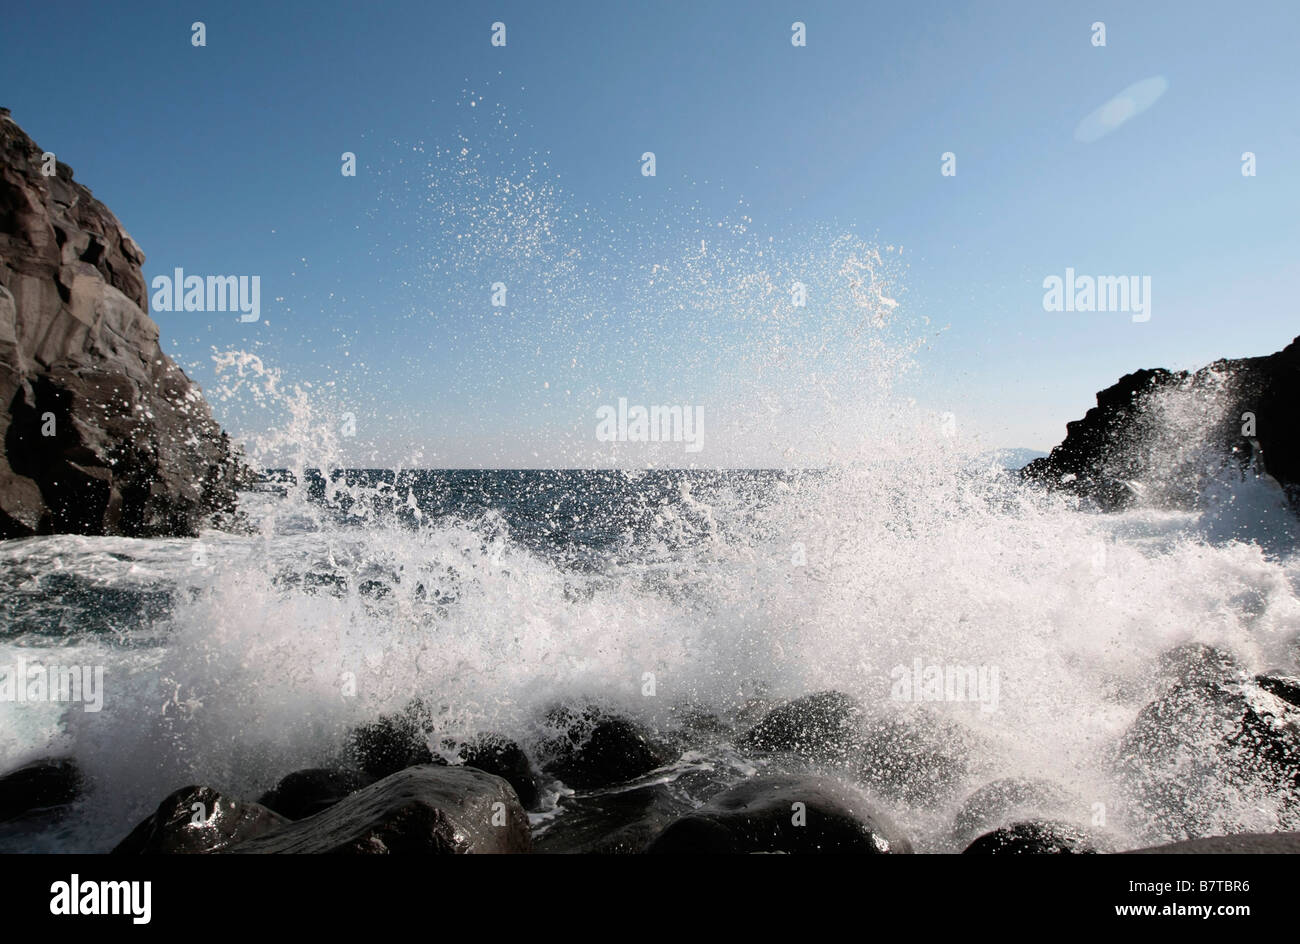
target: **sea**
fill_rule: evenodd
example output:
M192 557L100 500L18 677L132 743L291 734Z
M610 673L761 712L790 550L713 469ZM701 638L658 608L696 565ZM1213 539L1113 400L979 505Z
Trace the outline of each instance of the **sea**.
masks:
M787 470L269 470L242 498L243 530L181 539L45 536L0 543L0 664L102 668L96 701L0 702L0 771L46 756L72 756L87 780L83 794L65 815L0 825L3 851L108 851L171 790L194 782L253 799L287 773L340 757L354 728L420 700L434 708L428 743L438 753L485 730L531 745L555 705L593 703L630 717L676 745L677 760L622 789L655 787L686 809L774 762L739 747L746 726L781 700L832 690L850 696L869 717L903 722L913 734L900 762L912 787L877 797L922 852L961 851L951 823L969 793L1004 777L1049 781L1074 800L1078 820L1101 828L1123 846L1240 829L1299 829L1295 791L1202 764L1167 801L1125 773L1124 734L1162 689L1169 650L1198 643L1231 655L1246 673L1296 670L1300 648L1300 567L1276 482L1242 475L1214 487L1200 509L1143 507L1107 514L1076 498L1025 486L997 455L965 454L938 435L931 446L849 464ZM534 830L560 830L578 792L548 781ZM927 684L955 668L981 683L966 690ZM925 789L938 757L944 766L943 789ZM1190 717L1182 739L1214 738Z

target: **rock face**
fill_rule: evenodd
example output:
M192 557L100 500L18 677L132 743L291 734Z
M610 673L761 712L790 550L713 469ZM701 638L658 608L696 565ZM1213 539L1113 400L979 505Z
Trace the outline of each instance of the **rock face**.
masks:
M120 534L131 536L194 535L204 519L233 515L236 491L246 474L193 382L159 348L159 328L149 317L142 253L115 217L60 161L46 177L41 148L0 108L0 439L0 538L47 533Z
M851 853L911 853L911 845L901 832L857 790L830 778L799 775L758 776L718 795L702 807L672 822L647 848L648 853Z
M1293 418L1300 395L1300 337L1278 353L1261 357L1220 360L1194 372L1172 372L1162 369L1136 371L1097 394L1097 404L1082 419L1067 423L1067 437L1046 457L1031 462L1021 471L1024 478L1090 498L1107 510L1131 505L1137 494L1130 482L1159 482L1160 498L1175 505L1190 503L1200 489L1207 465L1233 458L1244 464L1258 450L1268 473L1281 484L1293 509L1300 510L1300 440ZM1151 402L1165 392L1181 395L1174 415Z
M442 854L480 853L522 853L530 851L529 821L512 788L502 779L468 767L425 765L404 769L349 796L320 813L228 850L237 853Z
M290 821L257 803L243 802L223 795L210 787L190 786L176 791L163 800L154 814L144 820L113 850L113 854L191 854L216 852L236 843L259 836L286 825Z

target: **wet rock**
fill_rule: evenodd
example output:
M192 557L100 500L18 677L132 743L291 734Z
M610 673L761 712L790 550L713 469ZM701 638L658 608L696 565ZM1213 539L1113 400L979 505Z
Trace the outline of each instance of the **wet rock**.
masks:
M1128 850L1129 854L1300 854L1300 832L1279 832L1275 833L1245 833L1188 840L1164 845Z
M546 727L556 733L539 741L537 749L543 771L576 790L596 789L630 781L670 762L675 757L668 748L653 738L647 729L628 718L608 713L594 704L579 707L561 706L550 711L545 720Z
M466 742L451 746L454 754L463 764L505 779L514 789L522 805L527 809L535 809L539 801L538 774L528 756L516 742L494 733L482 733Z
M716 796L700 808L673 821L647 848L647 853L865 853L911 853L911 845L901 833L859 790L831 778L806 775L756 776Z
M1300 802L1300 711L1283 699L1251 683L1223 684L1202 682L1175 685L1140 711L1116 747L1115 767L1128 782L1133 804L1130 814L1136 832L1152 830L1194 837L1246 830L1252 823L1238 820L1222 801L1231 797L1233 809L1248 809L1256 825L1260 814L1269 815L1284 823Z
M541 853L588 854L634 854L643 852L654 838L674 819L692 809L692 803L677 795L665 784L649 785L585 795L562 797L559 802L561 814L534 834L534 851Z
M1132 454L1139 427L1142 403L1147 396L1187 378L1185 374L1176 374L1163 369L1137 371L1121 377L1117 383L1097 393L1095 407L1088 410L1083 418L1066 424L1067 436L1047 457L1033 460L1021 470L1021 477L1048 487L1090 498L1107 511L1130 506L1136 497L1126 483L1139 477L1138 458Z
M1009 824L1031 820L1071 820L1089 812L1082 801L1051 781L1016 777L993 781L971 794L962 805L954 818L953 835L959 846L966 846L979 836Z
M1285 701L1290 705L1300 708L1300 677L1292 676L1278 673L1255 676L1256 683L1265 691Z
M862 728L862 746L856 771L859 782L886 797L912 805L931 806L947 801L966 778L971 747L970 736L960 727L928 711L917 710L897 716L870 719Z
M802 697L773 708L741 739L740 746L745 749L766 752L787 752L807 760L832 763L845 761L861 743L861 710L853 699L841 692L827 691Z
M1066 424L1067 436L1047 457L1030 462L1021 472L1025 479L1090 498L1107 510L1131 505L1140 494L1126 483L1143 482L1156 490L1162 503L1193 506L1204 484L1204 473L1218 462L1245 465L1256 455L1261 456L1269 474L1282 486L1293 508L1300 510L1300 437L1292 420L1295 402L1300 401L1300 341L1299 337L1278 353L1259 357L1219 360L1192 373L1160 369L1136 371L1096 394L1097 405L1081 419ZM1209 413L1197 430L1204 438L1205 450L1190 450L1182 462L1175 458L1182 443L1169 444L1161 433L1159 417L1148 417L1142 406L1151 395L1177 387L1200 399ZM1242 415L1248 411L1255 418L1253 438L1243 437Z
M675 742L685 746L696 747L715 743L726 738L733 729L718 714L700 706L689 704L672 708L672 736Z
M1200 643L1191 643L1178 646L1163 653L1157 659L1156 672L1157 682L1163 687L1178 684L1196 684L1228 682L1245 678L1245 669L1241 662L1231 653L1213 646Z
M83 779L74 762L66 758L45 758L27 764L0 777L0 823L33 813L45 811L71 803L79 796Z
M237 489L252 481L195 385L159 346L159 327L149 316L142 253L112 213L58 161L53 177L42 174L42 149L23 132L4 109L0 112L0 538L53 533L118 534L140 537L194 535L206 521L234 522Z
M372 783L374 778L360 771L323 768L314 768L293 772L285 777L272 789L258 799L259 804L291 820L300 820L316 814L340 801L352 793Z
M446 763L443 759L435 756L429 746L429 737L432 730L432 711L426 703L417 699L399 713L382 716L376 721L357 728L351 735L351 750L356 766L375 779L381 779L410 766Z
M467 767L423 765L407 768L368 786L315 815L228 849L235 854L305 854L309 853L394 854L524 853L530 851L529 821L512 787L504 779Z
M231 845L275 830L289 823L288 819L256 803L244 802L228 797L209 787L189 786L176 791L163 800L156 812L140 823L112 852L116 854L165 854L218 852Z
M1099 842L1082 829L1065 823L1038 821L1025 821L1002 827L979 837L966 848L963 854L1095 854L1101 851Z

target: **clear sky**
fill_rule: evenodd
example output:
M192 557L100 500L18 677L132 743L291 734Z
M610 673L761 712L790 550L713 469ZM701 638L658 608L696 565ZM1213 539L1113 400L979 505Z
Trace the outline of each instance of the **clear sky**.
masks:
M146 278L172 272L261 276L261 321L249 325L226 313L156 312L165 347L211 395L218 417L240 436L284 421L282 404L265 410L242 391L220 398L212 351L251 351L284 379L356 417L353 462L465 466L590 464L598 406L617 401L697 404L719 416L759 388L741 385L733 363L755 364L749 346L808 345L808 330L739 317L720 288L761 270L778 284L843 232L881 247L899 320L932 328L907 392L995 446L1050 448L1102 387L1140 366L1193 367L1219 357L1272 353L1300 332L1300 2L1162 2L652 2L318 3L18 3L0 26L0 104L116 213L147 255ZM1151 277L1151 320L1137 323L1125 312L1045 312L1043 279L1076 272ZM781 444L768 438L759 449L719 445L675 464L776 464ZM1164 92L1137 114L1121 101L1102 113L1104 135L1084 119L1135 83L1157 79ZM831 293L810 261L813 314ZM507 309L489 307L490 284L507 282ZM340 173L342 152L357 154L357 177ZM205 22L207 46L191 45L191 23ZM792 22L806 23L807 46L792 46ZM492 22L506 23L506 46L491 45ZM656 177L641 174L643 152L656 153ZM940 173L943 153L956 154L956 176ZM1242 176L1244 151L1256 154L1256 176ZM1095 21L1105 22L1106 46L1092 44Z

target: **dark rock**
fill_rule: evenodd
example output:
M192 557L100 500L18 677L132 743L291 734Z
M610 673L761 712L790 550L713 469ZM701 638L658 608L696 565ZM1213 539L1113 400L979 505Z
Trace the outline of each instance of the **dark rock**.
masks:
M1255 681L1262 689L1294 706L1300 708L1300 677L1291 676L1278 673L1255 676Z
M1223 818L1222 799L1232 797L1234 807L1251 807L1254 815L1269 809L1282 820L1291 815L1300 800L1300 711L1284 700L1252 684L1200 683L1177 684L1141 710L1116 747L1116 767L1128 782L1134 808L1129 811L1137 832L1152 830L1192 837L1247 828L1248 823Z
M227 797L208 787L190 786L176 791L163 800L156 812L144 820L113 850L113 854L152 854L207 853L219 851L233 844L271 832L289 823L286 818L256 803L244 802Z
M1300 832L1280 832L1276 833L1245 833L1188 840L1164 845L1128 850L1128 854L1300 854Z
M1098 842L1085 831L1069 824L1039 821L1024 821L1005 826L979 837L966 848L963 854L1095 854L1101 851Z
M822 762L844 762L861 742L861 710L853 699L841 692L827 691L802 697L773 708L741 739L740 746L745 749L766 752L787 752L808 760Z
M643 852L654 838L674 819L692 809L692 804L679 796L666 784L655 784L578 796L562 797L559 802L561 814L534 834L534 851L539 853L588 854L634 854Z
M481 733L468 741L452 746L453 753L465 765L505 779L514 789L525 809L535 809L539 801L538 775L527 755L517 743L500 735L492 733Z
M266 854L337 853L346 854L419 854L522 853L530 851L529 820L507 781L472 768L426 765L407 768L360 790L322 812L231 848L231 853Z
M1138 371L1124 376L1114 385L1099 392L1096 397L1097 406L1089 410L1081 420L1067 422L1067 437L1046 457L1031 461L1021 471L1022 477L1056 488L1091 497L1104 509L1117 509L1132 503L1134 496L1125 483L1137 477L1135 461L1126 450L1135 434L1136 421L1146 396L1184 377L1163 369Z
M959 845L965 846L980 835L1010 824L1030 820L1070 820L1087 812L1082 802L1052 781L1016 777L996 780L982 787L967 798L954 818L953 835Z
M0 823L32 813L66 805L79 797L82 781L80 772L72 760L65 758L47 758L32 762L14 770L0 778Z
M42 150L6 115L0 115L0 443L0 538L53 533L120 534L132 536L195 535L203 522L233 523L237 489L251 480L194 384L159 347L159 327L149 318L142 253L111 212L59 162L55 176L42 175Z
M580 707L559 706L547 714L545 725L554 734L541 740L536 748L543 771L559 779L569 787L581 790L601 788L629 781L670 762L673 758L671 751L655 740L645 728L628 718L608 713L593 704Z
M323 768L314 768L293 772L285 777L272 789L258 799L259 804L291 820L300 820L316 814L340 801L352 793L374 782L374 778L360 771Z
M872 718L863 725L861 753L856 772L860 783L891 799L918 806L934 806L947 800L966 778L971 744L969 735L964 729L931 712L919 709L892 717Z
M1207 474L1231 461L1243 468L1258 456L1285 491L1293 508L1300 509L1300 436L1293 420L1295 404L1300 401L1300 341L1299 337L1281 351L1268 356L1219 360L1193 373L1157 369L1137 371L1097 394L1097 404L1080 420L1067 423L1067 437L1045 458L1032 461L1022 471L1023 478L1094 499L1102 508L1113 509L1132 504L1138 494L1128 484L1139 481L1154 489L1164 503L1179 506L1193 505ZM1173 429L1148 407L1156 397L1171 390L1188 395L1197 403L1197 431L1204 443L1187 443L1185 430ZM1244 429L1246 412L1254 415L1254 435Z
M412 702L400 713L382 716L376 721L357 728L351 735L351 750L357 766L375 779L381 779L408 767L419 765L445 764L445 760L435 756L429 746L429 737L433 729L431 708L424 701L417 699Z
M1157 661L1156 673L1158 682L1164 687L1171 684L1190 683L1194 684L1228 682L1244 678L1246 669L1233 654L1219 648L1200 643L1190 643L1175 647L1161 654Z
M671 708L672 728L671 733L675 743L685 746L696 747L715 743L728 737L732 730L731 726L716 713L697 705L687 704Z
M720 794L700 808L672 822L647 848L647 853L866 853L911 853L911 844L860 791L830 778L798 775L777 775L752 778Z

